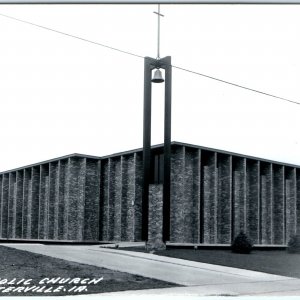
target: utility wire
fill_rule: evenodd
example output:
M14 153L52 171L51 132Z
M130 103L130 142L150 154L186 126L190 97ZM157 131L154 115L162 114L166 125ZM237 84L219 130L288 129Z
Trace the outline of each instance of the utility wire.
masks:
M123 53L129 55L144 59L146 57L131 52L122 50L118 48L113 47L97 42L84 38L67 33L54 29L17 18L0 13L0 16L4 17L20 22L40 28L46 30L50 31L79 40L100 46L112 50ZM241 85L221 79L201 73L177 66L173 65L169 65L172 67L178 69L182 71L188 72L198 76L204 77L209 79L233 86L250 91L264 95L277 99L295 104L300 105L300 103L289 99L271 94L254 89Z
M247 90L257 93L261 94L278 99L292 103L299 105L300 105L300 103L296 101L295 101L285 98L271 94L254 89L241 85L234 83L221 79L211 76L201 73L187 69L180 67L172 65L172 67L180 70L194 74L200 76L210 79L220 82L230 85Z
M60 31L44 26L40 25L27 21L17 18L0 13L0 16L4 17L20 22L34 26L40 28L50 31L66 36L77 39L83 41L100 46L116 51L133 56L141 58L143 58L145 57L134 53L133 53L116 48L100 43L84 38L67 33Z

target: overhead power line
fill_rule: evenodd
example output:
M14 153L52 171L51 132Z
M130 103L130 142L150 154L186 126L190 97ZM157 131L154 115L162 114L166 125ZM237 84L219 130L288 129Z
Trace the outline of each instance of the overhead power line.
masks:
M110 46L97 42L84 38L67 33L54 29L34 23L17 18L0 13L0 17L1 16L20 22L30 25L46 30L50 31L66 36L80 40L86 42L97 45L103 47L126 54L137 57L142 58L144 58L144 56L143 56L126 51Z
M99 46L115 51L132 56L144 59L144 56L127 51L94 41L84 38L71 34L67 33L54 29L45 26L30 22L25 20L10 16L0 13L0 16L23 23L34 26L41 29L47 30L53 32L72 38L93 44ZM300 105L300 102L295 101L287 98L278 96L268 93L255 89L251 88L238 84L225 80L221 79L208 75L198 72L181 67L173 65L170 66L182 71L188 72L192 74L210 79L216 81L233 86L253 92L257 93L274 98L280 100L295 104Z
M194 74L200 76L210 79L220 82L237 87L243 89L247 90L264 95L278 99L292 103L300 105L300 103L289 99L278 96L264 92L251 88L238 84L221 79L211 76L201 73L187 69L180 67L172 65L172 67L180 70Z

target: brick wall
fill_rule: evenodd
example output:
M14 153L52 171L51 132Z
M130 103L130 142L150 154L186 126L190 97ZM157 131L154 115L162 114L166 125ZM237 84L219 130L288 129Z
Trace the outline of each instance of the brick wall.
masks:
M245 232L250 238L254 244L258 244L259 240L259 209L260 203L259 205L260 193L260 165L258 161L251 160L247 160L246 169L246 210L246 228Z
M233 171L233 201L234 209L233 222L234 226L233 237L237 236L241 231L246 232L246 180L247 176L246 171L246 160L243 158L234 158Z
M142 239L142 184L143 180L142 163L142 154L140 153L135 153L134 156L134 170L135 174L134 195L135 193L134 200L134 216L133 220L134 228L134 241L141 241Z
M22 171L18 171L16 175L16 213L14 216L15 222L14 220L15 228L15 237L18 238L22 238L22 220L23 196L23 171L21 170Z
M148 229L148 233L147 250L160 250L165 249L165 245L162 241L163 216L163 184L150 184L149 189L149 202Z
M297 234L299 234L300 232L300 170L298 169L296 169L296 226Z
M286 168L286 178L285 183L286 191L286 242L288 242L291 236L295 234L297 226L296 222L297 218L296 216L297 208L296 197L297 193L296 180L296 170L293 168Z
M141 191L142 185L142 161L139 153L132 153L134 154L110 158L102 162L103 168L101 179L100 214L100 239L106 241L137 241L141 240L141 236L142 214L141 215L142 203Z
M296 231L300 213L300 177L296 169L270 163L204 150L195 149L184 146L174 146L172 150L171 171L171 211L170 215L171 231L171 242L179 242L219 244L229 244L232 238L243 230L255 244L272 245L282 245L286 243L291 235ZM202 241L200 238L202 229L203 235Z
M218 179L217 202L217 238L216 242L219 244L227 244L231 242L231 235L232 213L231 215L232 207L232 157L227 155L218 155L217 158L218 162L218 166L217 170L218 174L217 179Z
M273 186L272 173L273 175L272 168L272 164L262 164L261 167L261 224L261 243L267 245L272 244L273 236L272 216L273 210L272 212L273 200L273 189L272 191Z
M203 165L203 208L204 214L203 218L204 218L203 222L204 238L203 242L206 244L216 244L217 242L217 187L218 177L216 163L216 154L212 153L207 162L207 165Z
M0 238L8 238L67 240L140 241L142 224L142 152L136 152L103 159L73 156L11 172L0 174ZM170 241L182 243L227 244L242 230L250 237L255 244L271 245L284 245L300 226L300 170L293 167L247 158L189 146L172 145L171 168Z
M274 232L273 236L274 236L273 240L274 244L282 244L284 243L285 235L285 205L284 176L284 167L282 166L274 165L273 169L274 183L274 187L273 210L273 232Z
M85 189L84 215L83 216L83 240L99 240L99 228L100 200L99 202L100 194L100 186L103 182L100 182L101 167L101 161L96 161L87 159L86 164Z
M171 168L171 200L170 207L171 211L170 220L170 241L195 243L199 242L200 234L200 175L201 156L200 151L183 147L175 147L172 149Z
M70 240L98 240L99 217L98 213L99 209L99 187L100 181L98 167L100 163L96 160L90 161L85 158L79 158L73 157L69 159L31 167L26 169L0 175L1 191L0 202L0 238L7 238ZM89 230L84 230L85 222L89 222L90 226Z

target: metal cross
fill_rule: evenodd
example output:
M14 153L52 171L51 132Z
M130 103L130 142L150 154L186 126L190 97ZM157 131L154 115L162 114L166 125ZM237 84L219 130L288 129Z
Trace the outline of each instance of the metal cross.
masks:
M160 57L160 17L164 17L164 15L160 13L160 4L158 4L158 10L156 13L154 10L154 13L158 15L158 28L157 43L157 58L159 61Z

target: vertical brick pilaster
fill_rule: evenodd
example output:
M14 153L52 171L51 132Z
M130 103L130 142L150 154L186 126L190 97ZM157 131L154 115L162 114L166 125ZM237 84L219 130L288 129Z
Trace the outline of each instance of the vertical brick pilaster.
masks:
M162 240L163 216L163 184L149 184L149 220L148 233L147 250L158 250L165 249L165 245Z
M100 236L102 241L107 241L109 240L110 218L109 219L110 213L110 189L111 185L110 181L111 165L111 159L108 159L102 162L102 174L101 179L102 177L101 200L100 229L101 231Z
M73 196L77 196L77 226L76 239L80 241L84 240L84 233L85 217L89 217L85 215L85 208L86 204L90 199L86 199L86 190L87 168L87 159L85 158L82 158L78 159L78 168L76 174L72 175L77 177L78 193L78 194ZM76 216L76 212L75 211L74 216L75 217ZM95 219L95 224L96 226L97 222Z
M247 220L247 167L245 158L234 157L232 164L233 164L232 169L233 179L232 177L233 185L233 190L232 194L233 200L233 209L234 213L233 220L233 238L236 237L243 230L246 234L247 224L246 226Z
M3 202L3 180L4 174L0 175L0 239L2 236L2 218Z
M16 211L15 230L15 237L18 238L22 238L22 222L23 202L23 171L19 170L21 171L17 171L16 176Z
M274 240L274 244L279 245L285 244L284 243L284 167L282 166L277 165L273 165L273 177L274 187L273 210L273 220Z
M297 215L296 224L296 228L297 234L300 234L300 169L297 169L296 172L296 212L297 210L296 217Z
M131 155L123 156L122 159L122 192L121 215L121 240L128 241L134 241L134 225L135 221L134 218L135 196L135 184L136 176L135 161L135 157L132 153Z
M9 180L9 176L6 172L6 174L3 174L2 185L2 192L1 190L2 196L2 201L1 206L2 204L1 211L1 237L4 238L8 238L7 233L8 215L8 198Z
M115 226L115 164L113 158L109 158L109 171L110 169L108 176L109 176L109 180L108 185L109 183L108 192L109 190L108 199L108 209L109 207L108 214L108 238L109 242L114 240Z
M67 181L68 210L65 212L67 216L66 221L67 219L67 240L76 240L82 238L82 221L83 223L82 215L84 207L83 202L84 198L83 181L82 176L85 177L80 173L82 168L84 173L85 163L84 158L69 158L68 164Z
M64 180L63 199L63 204L62 202L63 208L63 235L62 239L64 240L68 240L69 236L68 229L69 231L69 223L68 216L69 218L70 196L70 177L71 159L69 158L66 162L64 168Z
M31 238L33 239L37 239L38 237L39 216L39 196L40 176L40 171L39 167L32 167L32 171L31 184L32 185L31 192Z
M32 179L32 168L30 171L30 178L28 182L28 193L27 200L28 198L27 215L27 221L26 238L29 239L30 239L32 235L31 236L32 220L32 186L33 188Z
M182 236L182 232L181 227L183 224L183 216L184 212L182 207L182 203L184 198L184 181L185 159L185 147L176 146L172 148L171 163L171 184L170 219L170 242L182 242L183 237Z
M44 215L44 221L43 219L44 225L44 239L49 239L49 208L50 202L49 204L50 191L50 187L49 172L45 178L45 193L44 200L45 198ZM49 165L48 167L48 173L49 171Z
M201 179L202 181L201 174L201 150L199 149L195 152L194 161L193 159L194 171L194 197L195 209L194 207L195 215L195 224L196 228L194 238L194 242L199 243L201 242Z
M297 172L296 168L293 168L292 181L293 179L293 189L294 199L293 203L294 215L294 233L292 234L296 234L297 232Z
M296 217L297 217L295 208L296 206L296 178L294 168L286 168L285 180L286 190L285 188L286 196L286 243L289 243L288 242L291 237L291 236L295 234L296 222Z
M85 193L85 199L84 222L84 240L92 240L94 241L99 239L99 223L100 225L99 218L100 218L99 214L101 210L99 206L100 206L100 183L101 161L91 160L86 160L86 170Z
M204 238L203 242L206 244L214 244L216 241L216 215L217 211L216 202L217 185L216 164L216 154L213 152L205 152L205 158L203 162L203 208L204 214L203 212L204 222L203 221L204 229Z
M58 217L59 195L59 190L58 179L59 181L58 172L58 162L54 162L49 164L49 199L48 220L48 239L58 240Z
M184 178L183 182L184 186L184 193L182 201L182 205L180 208L183 212L183 218L182 223L180 227L182 238L182 242L193 243L197 243L200 232L200 219L198 218L200 209L198 195L200 195L200 182L199 175L200 171L199 168L201 164L200 159L199 152L192 148L186 147L184 155L184 172L183 174Z
M121 211L122 191L122 162L123 160L122 155L121 157L115 160L114 163L114 181L115 183L113 187L114 191L113 207L114 211L114 217L113 224L114 222L113 239L115 241L120 241L121 239Z
M39 165L40 169L39 175L40 173L39 186L39 210L38 229L38 238L41 239L45 239L45 216L46 205L45 192L47 171L47 166L43 165Z
M9 181L9 174L5 173L7 174L3 174L2 187L2 196L1 219L1 237L3 238L7 238L8 216L8 199Z
M114 158L110 159L111 162L109 178L109 236L109 241L120 241L121 235L121 194L122 189L121 162L121 157L117 157L119 158Z
M271 240L271 244L274 244L274 226L273 222L274 214L274 183L273 168L273 164L271 164L270 167L270 215L270 226Z
M27 235L27 219L28 201L28 182L29 178L28 171L29 170L25 169L23 171L23 185L22 204L22 238L25 239Z
M246 225L247 229L246 231L249 237L255 245L259 243L259 184L259 166L258 161L248 159L247 162L247 186L246 191L247 189L246 210L247 214Z
M222 155L218 154L218 190L217 213L217 244L229 244L231 240L231 194L232 190L231 183L231 157L227 155Z
M142 239L142 184L143 180L142 165L142 153L140 152L134 154L135 179L134 196L135 194L134 205L134 224L133 222L134 230L134 240L137 241L141 241Z
M8 220L7 237L10 238L15 238L16 215L16 174L16 172L9 173L9 180L8 199Z
M261 163L261 236L262 244L265 245L270 245L272 241L272 230L271 232L272 226L271 220L272 212L271 208L272 204L272 186L271 181L272 183L271 176L272 176L271 165L270 163Z
M58 197L57 202L58 200L57 223L57 229L58 227L57 234L59 240L60 240L64 239L66 235L65 233L66 229L65 222L65 210L66 208L67 210L65 198L66 188L65 180L66 182L66 177L67 161L65 160L60 160L58 163L58 179L56 187L56 197Z

